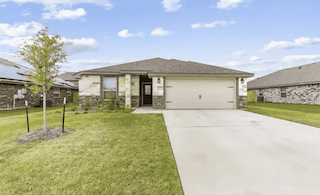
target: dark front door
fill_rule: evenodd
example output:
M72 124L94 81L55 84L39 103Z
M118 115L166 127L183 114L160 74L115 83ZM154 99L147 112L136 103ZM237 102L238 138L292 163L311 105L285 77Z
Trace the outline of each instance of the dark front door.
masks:
M143 84L143 105L151 105L152 103L152 85L150 84Z

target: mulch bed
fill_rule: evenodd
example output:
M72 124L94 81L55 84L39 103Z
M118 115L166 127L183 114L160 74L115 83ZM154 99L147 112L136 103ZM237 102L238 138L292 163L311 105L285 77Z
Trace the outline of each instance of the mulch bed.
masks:
M45 133L43 129L43 128L33 131L29 132L24 135L20 136L15 142L16 143L27 143L35 141L43 141L52 140L60 137L66 134L70 133L70 130L64 129L64 133L62 133L62 128L60 127L47 127L47 131Z

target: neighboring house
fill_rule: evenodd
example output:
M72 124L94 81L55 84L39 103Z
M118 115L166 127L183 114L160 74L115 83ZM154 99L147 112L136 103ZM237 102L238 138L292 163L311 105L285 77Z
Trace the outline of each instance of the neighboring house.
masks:
M79 86L79 82L78 81L80 77L79 76L77 73L78 72L68 72L61 74L56 77L59 78L60 78L66 81L68 81L72 83L77 87Z
M275 72L267 75L248 82L248 91L256 91L256 96L264 98L257 98L264 102L290 103L305 104L320 104L320 62L316 62L318 63L314 63L281 70Z
M4 59L0 58L0 109L19 108L25 106L25 100L27 100L29 106L42 106L42 94L35 95L28 89L24 86L24 82L31 83L26 76L25 71L30 71L30 69L26 67ZM78 92L78 88L72 83L63 80L59 78L55 78L56 81L53 86L49 91L47 97L47 105L50 106L63 105L63 98L67 96L67 102L69 103L73 102L73 93Z
M91 101L95 107L96 100L107 100L111 92L115 98L119 98L122 105L128 105L132 107L148 106L152 106L157 109L246 109L247 105L247 93L246 78L254 76L254 74L225 68L216 66L203 64L195 62L175 60L175 59L168 60L160 58L151 59L111 66L83 71L78 72L80 76L79 85L79 96L81 105L85 101Z

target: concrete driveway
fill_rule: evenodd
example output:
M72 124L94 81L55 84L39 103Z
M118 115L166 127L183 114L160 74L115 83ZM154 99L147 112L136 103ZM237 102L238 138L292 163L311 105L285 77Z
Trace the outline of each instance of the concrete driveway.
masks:
M217 195L320 195L320 129L313 127L239 110L164 110L163 113L173 151L177 165L183 189L186 195L212 194Z

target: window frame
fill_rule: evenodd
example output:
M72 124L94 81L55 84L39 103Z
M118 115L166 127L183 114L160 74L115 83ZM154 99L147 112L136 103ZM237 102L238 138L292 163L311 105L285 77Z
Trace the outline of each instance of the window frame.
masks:
M57 99L61 97L61 89L54 89L53 92L53 98ZM56 94L60 95L58 96L60 97L55 97Z
M117 98L118 96L118 76L102 76L102 83L101 87L102 95L103 96L102 99L106 100L110 100L110 98L105 96L105 92L115 92L115 94L114 98ZM115 90L105 90L104 87L105 82L104 81L105 78L115 78L116 80L116 86Z
M286 98L287 94L287 87L282 87L281 86L280 91L281 98Z
M69 98L72 94L72 92L71 91L67 91L67 96L69 96Z

